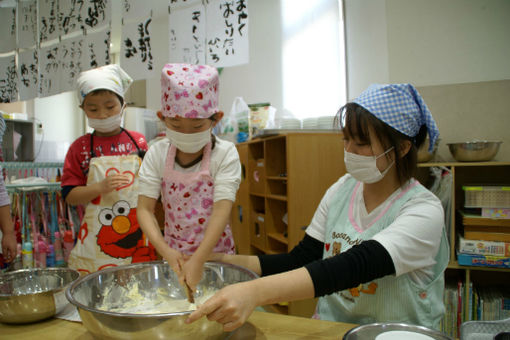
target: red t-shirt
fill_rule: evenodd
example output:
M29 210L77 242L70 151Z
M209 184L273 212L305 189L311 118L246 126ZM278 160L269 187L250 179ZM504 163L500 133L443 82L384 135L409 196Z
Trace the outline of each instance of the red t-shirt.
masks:
M61 186L82 186L86 185L89 166L91 155L91 136L89 133L80 137L71 144L65 158L63 172L61 179ZM115 155L129 155L138 151L133 142L126 132L127 131L136 142L140 150L147 151L148 149L147 143L143 134L133 131L126 130L114 136L103 137L94 135L93 140L94 151L96 157Z

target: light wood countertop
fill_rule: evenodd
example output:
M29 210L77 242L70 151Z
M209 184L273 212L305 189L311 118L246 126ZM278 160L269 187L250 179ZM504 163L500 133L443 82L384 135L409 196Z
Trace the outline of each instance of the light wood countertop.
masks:
M341 339L345 333L357 325L351 324L317 320L312 319L258 311L254 311L248 320L242 327L235 331L229 339L234 340L246 339L283 340L307 339L308 340ZM52 318L48 320L32 324L16 325L0 324L0 339L39 340L45 339L86 340L94 339L93 337L81 323Z

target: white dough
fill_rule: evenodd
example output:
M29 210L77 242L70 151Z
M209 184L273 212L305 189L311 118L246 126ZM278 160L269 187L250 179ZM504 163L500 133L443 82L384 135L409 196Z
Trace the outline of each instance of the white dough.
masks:
M406 331L388 331L376 336L375 340L430 340L434 340L434 338L430 337L430 336L414 332Z

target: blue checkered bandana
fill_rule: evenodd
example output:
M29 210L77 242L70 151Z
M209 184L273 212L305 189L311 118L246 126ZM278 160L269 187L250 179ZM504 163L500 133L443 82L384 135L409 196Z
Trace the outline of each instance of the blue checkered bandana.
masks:
M426 125L429 136L429 151L431 152L439 135L439 131L435 122L429 110L424 101L414 86L410 84L372 84L357 98L353 102L363 107L379 119L404 134L410 137L415 137L418 133L421 126Z

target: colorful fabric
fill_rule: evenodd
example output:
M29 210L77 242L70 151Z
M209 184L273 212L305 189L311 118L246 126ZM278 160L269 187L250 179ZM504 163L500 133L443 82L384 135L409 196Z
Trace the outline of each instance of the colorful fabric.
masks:
M112 64L81 72L77 79L77 89L78 99L81 105L86 95L93 91L102 89L109 90L124 98L125 93L133 81L132 78L118 65Z
M190 255L196 251L204 237L213 208L214 182L209 169L211 154L211 142L205 148L199 172L187 173L179 172L174 169L176 147L172 144L167 152L165 172L161 189L161 194L165 215L165 225L164 238L169 246L185 254ZM213 251L231 254L235 253L233 234L229 225L227 225Z
M163 67L161 81L162 94L161 98L162 112L163 116L168 117L201 118L208 118L218 111L218 92L219 82L217 70L213 67L206 65L176 64L167 64Z
M69 148L65 158L63 171L61 181L61 186L79 186L86 185L87 181L87 177L91 155L90 134L85 134L73 142ZM124 131L119 134L114 136L105 137L101 136L93 136L94 149L96 156L128 155L137 152L137 148L129 137ZM133 131L128 131L137 143L140 149L146 151L148 148L147 143L143 134Z
M404 134L410 137L415 137L418 133L421 126L426 125L429 136L429 151L433 150L435 142L439 136L439 131L433 117L423 99L413 85L409 84L372 84L358 97L353 102L358 104L366 109L375 116L387 124Z

